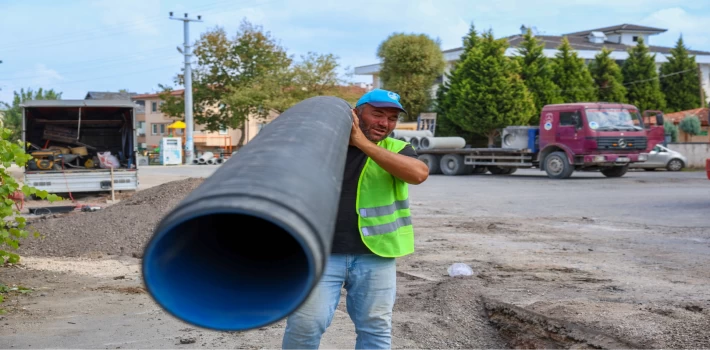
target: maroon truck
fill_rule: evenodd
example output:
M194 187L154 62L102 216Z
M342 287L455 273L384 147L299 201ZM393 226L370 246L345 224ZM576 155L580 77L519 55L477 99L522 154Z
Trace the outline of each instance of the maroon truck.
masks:
M629 164L646 161L648 152L656 145L664 141L663 114L659 111L647 111L642 115L635 106L628 104L596 102L592 103L575 103L548 105L542 109L539 126L513 126L505 128L502 133L502 148L418 149L419 158L429 165L431 174L457 175L490 173L495 174L511 174L519 168L538 168L554 179L564 179L570 177L574 171L599 171L607 177L621 177L627 172ZM655 115L655 126L650 125L650 115Z

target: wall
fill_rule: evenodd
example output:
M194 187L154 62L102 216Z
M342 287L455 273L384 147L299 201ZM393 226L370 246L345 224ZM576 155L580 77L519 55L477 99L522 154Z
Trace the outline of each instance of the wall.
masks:
M710 143L705 142L703 143L669 143L668 148L675 151L679 152L688 158L688 162L687 167L692 168L704 168L705 166L706 159L710 158Z

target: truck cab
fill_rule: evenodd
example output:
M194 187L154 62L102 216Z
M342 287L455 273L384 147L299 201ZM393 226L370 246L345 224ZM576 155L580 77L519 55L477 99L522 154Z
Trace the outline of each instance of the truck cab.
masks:
M541 113L539 133L539 147L538 160L541 170L545 170L552 178L567 178L576 170L593 171L598 170L608 177L619 177L624 175L628 169L629 164L647 160L647 154L655 145L663 142L664 136L662 112L656 114L656 126L651 126L633 105L617 103L570 103L545 106Z

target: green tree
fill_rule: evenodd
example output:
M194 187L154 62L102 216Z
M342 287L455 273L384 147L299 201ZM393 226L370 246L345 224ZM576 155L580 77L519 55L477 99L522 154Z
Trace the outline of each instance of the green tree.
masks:
M53 89L47 90L40 88L36 91L34 91L29 87L26 92L23 88L19 92L14 90L14 96L11 104L0 102L7 109L3 111L4 115L4 126L12 132L9 138L9 140L13 142L21 139L22 117L22 109L20 105L26 101L35 100L56 100L61 99L62 93L56 93Z
M381 43L377 50L377 56L382 60L382 66L380 72L383 88L397 92L401 97L401 103L408 112L407 120L416 120L419 114L430 109L432 101L432 88L437 78L444 73L445 61L440 48L440 41L432 39L424 34L414 34L394 33Z
M623 77L621 69L615 61L609 55L613 52L604 46L601 52L596 55L594 60L589 64L589 69L597 89L597 96L600 101L625 103L627 91L623 84Z
M218 27L202 34L196 44L194 52L197 62L193 76L193 113L195 123L204 125L207 130L214 131L226 128L241 129L241 137L237 145L241 146L244 141L246 124L249 118L263 119L267 117L274 107L283 105L283 92L288 86L282 82L289 80L289 68L293 60L270 34L260 27L243 20L236 35L230 39L223 28ZM161 111L168 115L182 118L184 111L182 96L171 95L171 89L161 85L164 91L160 95L164 102ZM184 84L184 74L176 76L176 83Z
M670 135L671 137L671 142L678 142L678 128L674 123L669 120L665 120L664 123L664 131L665 135Z
M446 116L455 124L462 129L488 138L488 144L492 145L501 128L510 125L525 125L529 122L535 108L533 100L520 76L520 67L516 61L505 56L505 51L508 46L506 39L494 39L493 34L490 30L481 36L480 41L466 55L465 61L459 63L453 73L453 79L445 95Z
M635 105L640 111L649 110L659 110L663 111L665 108L665 98L661 90L655 63L655 55L650 55L649 49L644 43L643 38L639 37L637 45L627 50L629 56L622 66L622 73L625 84L627 88L627 99L629 103Z
M694 136L700 134L702 130L701 127L701 123L698 117L694 115L689 115L682 119L678 126L678 128L686 133L686 141L688 141L688 136Z
M301 60L293 63L289 76L290 82L285 82L292 88L286 91L288 95L287 99L288 103L279 110L283 110L298 102L311 97L325 95L338 96L353 104L362 96L358 90L350 88L347 80L338 74L338 69L340 66L339 57L332 54L319 54L311 51L307 54L301 56Z
M594 86L594 81L583 59L579 58L577 52L573 50L567 38L564 36L553 61L553 80L560 89L560 94L564 103L596 101L596 92Z
M558 86L553 82L553 69L550 60L543 54L544 45L538 42L530 29L528 29L517 51L519 55L516 59L522 68L521 75L524 82L532 96L535 106L535 110L530 119L530 124L538 124L540 112L545 105L559 103L563 102Z
M338 75L337 71L340 66L337 55L311 53L301 56L301 61L295 61L269 32L265 32L262 27L253 25L245 20L236 35L230 39L222 28L217 28L203 34L195 45L195 55L198 61L193 73L193 114L196 123L205 125L207 130L214 131L225 128L237 128L242 130L238 146L243 144L246 124L250 117L262 121L272 112L280 113L304 99L319 95L334 95L353 103L361 96L343 85L346 81ZM172 94L171 88L161 85L163 92L159 95L165 103L160 107L162 112L175 118L184 119L184 96ZM184 83L184 75L178 75L175 80L179 85Z
M456 81L460 75L453 75L457 66L454 62L449 72L445 73L446 78L444 82L439 85L436 91L436 98L434 102L433 110L437 114L436 125L436 136L456 136L464 138L467 142L467 144L476 145L483 147L487 146L487 136L482 136L470 131L465 130L453 122L449 117L447 111L451 107L447 105L447 92L452 82ZM475 28L474 24L471 24L468 34L462 38L464 51L459 57L459 62L465 61L467 56L480 41L480 38Z
M697 108L701 106L701 99L699 94L700 86L695 56L690 56L686 46L684 44L681 36L677 42L675 47L671 50L671 55L667 57L668 61L661 64L660 73L665 76L660 82L661 90L665 97L666 107L665 111L669 113Z

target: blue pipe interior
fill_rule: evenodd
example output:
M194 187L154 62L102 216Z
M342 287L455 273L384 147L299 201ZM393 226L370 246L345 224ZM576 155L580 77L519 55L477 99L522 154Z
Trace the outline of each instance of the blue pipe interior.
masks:
M222 213L191 218L158 234L155 241L147 248L143 258L145 283L154 299L173 315L197 326L218 330L246 330L264 326L284 318L307 298L315 273L313 257L293 234L272 222L252 216Z

